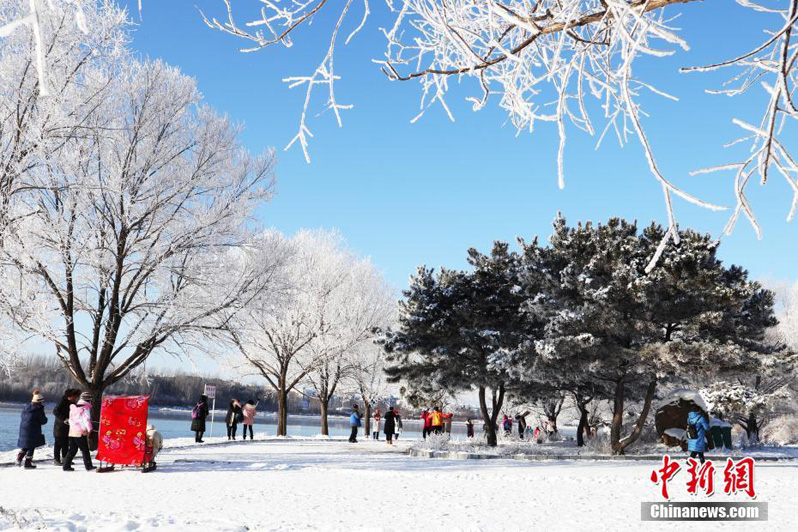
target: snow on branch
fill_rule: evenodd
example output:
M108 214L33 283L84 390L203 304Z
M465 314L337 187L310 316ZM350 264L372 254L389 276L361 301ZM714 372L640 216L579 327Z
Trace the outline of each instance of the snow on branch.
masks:
M311 25L315 16L327 5L336 5L337 13L336 23L331 33L326 52L320 63L309 75L291 76L282 79L292 88L305 86L305 97L297 133L285 148L287 150L297 142L300 146L307 162L310 163L309 147L309 139L313 136L307 124L308 114L314 90L318 86L325 86L328 94L326 108L334 113L339 127L343 126L340 111L350 109L352 105L338 104L334 89L335 82L341 78L334 73L334 56L340 30L344 22L349 16L354 0L347 0L328 4L328 0L294 0L282 2L278 0L261 0L260 18L247 22L243 26L236 22L230 0L223 0L226 8L226 18L222 20L207 16L201 12L205 24L212 28L249 41L252 45L240 50L245 53L257 51L275 44L281 44L287 47L292 47L291 35L298 28ZM363 5L363 16L358 25L345 40L346 45L363 28L370 13L369 0L361 0Z
M774 171L784 179L792 191L792 202L786 219L791 222L798 208L798 167L793 153L783 140L785 128L789 118L796 119L798 115L794 100L796 77L795 63L798 58L798 45L793 38L793 32L798 21L798 0L788 0L778 3L783 8L775 8L747 0L737 0L738 4L756 11L767 12L780 20L778 30L772 31L764 42L748 52L728 60L709 65L682 69L683 72L705 72L726 69L734 69L732 77L724 84L724 88L706 92L733 97L748 93L752 87L759 86L762 90L762 114L758 126L736 117L731 121L741 129L741 136L725 146L730 147L740 144L748 145L749 149L744 157L736 161L697 171L693 174L730 170L735 172L734 186L736 206L724 230L725 234L731 234L742 212L761 239L762 232L747 196L747 189L752 177L759 176L759 182L764 186Z
M9 21L0 18L0 38L7 37L22 27L26 26L31 30L34 42L35 60L39 82L39 91L42 96L48 96L50 92L46 74L47 68L45 57L45 45L43 41L40 19L40 9L55 10L60 7L56 4L71 4L73 7L75 23L84 34L89 32L81 5L81 0L49 0L40 7L41 0L27 0L27 14L23 14L13 8L9 11L14 18Z

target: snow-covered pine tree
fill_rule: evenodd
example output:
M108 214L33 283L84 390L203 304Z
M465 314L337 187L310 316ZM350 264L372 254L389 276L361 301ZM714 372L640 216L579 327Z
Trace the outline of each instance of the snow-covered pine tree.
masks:
M519 256L510 250L506 243L496 242L490 255L484 255L473 249L469 250L469 263L474 269L470 272L442 269L437 273L425 267L419 268L400 304L399 328L384 337L384 345L389 355L388 376L393 381L424 382L429 386L453 392L476 390L489 445L497 445L495 425L505 399L509 374L528 324L520 309L524 299L518 281Z
M613 409L611 444L614 452L620 454L639 437L649 412L658 384L670 381L687 381L701 374L710 375L737 374L755 366L754 354L767 352L772 348L764 338L764 330L775 323L772 314L772 295L754 282L750 282L745 271L736 267L725 268L716 256L717 243L708 236L691 231L679 231L677 244L663 240L664 229L653 224L639 234L636 224L613 218L606 224L582 224L570 229L563 218L557 218L546 259L548 275L546 306L550 311L545 338L535 345L543 367L558 368L565 385L575 382L595 382L609 388ZM630 433L623 437L625 404L629 401L642 401L642 410ZM646 266L655 254L660 254L658 267L647 273Z
M789 386L796 381L798 358L792 351L786 349L776 353L762 355L759 359L759 364L755 372L747 375L740 375L736 379L715 382L700 391L708 405L712 414L728 422L737 424L745 431L747 440L751 444L759 443L761 430L774 418L787 413L788 407L793 401L794 393Z

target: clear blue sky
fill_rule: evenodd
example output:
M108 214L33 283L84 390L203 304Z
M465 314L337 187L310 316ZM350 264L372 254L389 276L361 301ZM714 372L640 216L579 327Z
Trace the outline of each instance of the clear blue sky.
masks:
M603 220L615 215L642 221L666 221L660 189L650 174L636 139L622 150L610 138L597 153L593 148L596 140L572 129L566 155L566 189L556 188L556 132L551 124L541 124L534 135L517 135L495 104L476 114L458 91L449 96L457 121L452 124L438 108L414 125L409 120L417 114L420 92L417 83L389 83L370 60L383 54L384 42L377 28L387 23L383 1L373 1L374 16L362 34L338 51L336 64L342 79L336 87L340 102L356 105L344 114L344 128L339 130L330 112L312 119L311 165L306 164L300 149L282 150L296 132L304 93L301 89L289 90L282 78L311 72L322 58L332 21L322 15L311 28L298 32L293 49L275 48L246 55L236 51L246 43L204 26L194 4L213 14L222 15L222 0L145 0L143 18L138 20L137 0L126 0L138 25L132 45L143 54L163 59L195 77L208 102L246 126L243 141L252 152L275 145L279 155L277 197L258 214L264 223L289 233L303 227L339 228L354 250L371 258L399 290L418 265L463 267L467 247L489 248L493 240L549 235L550 222L559 210L570 220ZM688 191L716 203L734 205L730 174L689 177L689 170L731 161L721 146L738 135L730 119L735 115L758 124L763 99L734 99L702 93L705 87L717 87L724 76L678 74L678 67L702 64L738 55L761 39L762 19L732 3L699 3L671 8L682 17L675 22L693 49L668 59L643 61L637 70L660 88L680 97L679 103L652 96L644 101L651 116L644 123L665 174ZM745 220L741 220L734 235L723 240L721 257L748 268L756 278L796 280L798 222L784 223L791 197L785 181L774 178L765 188L752 187L752 198L766 236L759 242ZM682 225L718 235L728 215L706 211L676 199L676 213ZM314 115L324 109L324 96L320 92L312 110ZM256 0L239 0L233 4L245 8L257 5ZM360 13L356 11L348 26L357 25Z

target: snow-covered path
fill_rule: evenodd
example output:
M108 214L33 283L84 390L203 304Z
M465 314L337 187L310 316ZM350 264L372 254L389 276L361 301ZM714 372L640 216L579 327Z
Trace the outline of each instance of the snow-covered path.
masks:
M273 439L196 446L184 440L169 440L156 472L144 475L134 469L97 475L79 470L68 474L46 463L33 472L11 467L0 469L0 528L36 528L72 530L340 530L504 530L534 530L542 526L549 530L671 530L677 523L641 523L640 502L659 500L658 488L648 478L656 462L523 462L508 460L431 460L406 456L407 441L389 449L384 442L365 441L353 446L343 441ZM798 501L798 463L757 464L757 500L769 502L770 520L766 523L686 523L697 530L796 530L794 510ZM675 500L691 500L680 481L670 487ZM727 501L735 499L719 494L712 500Z

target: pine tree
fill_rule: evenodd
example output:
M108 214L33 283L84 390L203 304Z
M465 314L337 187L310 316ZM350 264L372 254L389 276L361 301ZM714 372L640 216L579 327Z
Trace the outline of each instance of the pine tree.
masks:
M509 251L508 243L496 242L489 257L471 248L468 261L473 268L471 272L442 269L437 273L422 266L412 280L400 306L399 328L385 337L384 345L389 356L388 376L394 382L404 379L420 389L442 389L453 393L471 390L477 391L488 444L497 445L496 423L507 393L507 384L528 323L521 310L524 296L518 283L519 255Z

